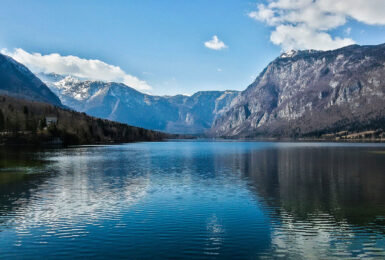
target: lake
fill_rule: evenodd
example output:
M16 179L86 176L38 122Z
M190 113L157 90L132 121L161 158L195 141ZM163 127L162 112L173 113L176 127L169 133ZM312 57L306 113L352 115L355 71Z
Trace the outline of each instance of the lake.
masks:
M141 259L187 258L196 259L260 259L283 258L287 259L385 258L385 146L380 144L292 143L181 141L171 142L138 143L108 146L87 146L58 149L27 150L0 148L0 258L38 259L43 256L47 258L118 258Z

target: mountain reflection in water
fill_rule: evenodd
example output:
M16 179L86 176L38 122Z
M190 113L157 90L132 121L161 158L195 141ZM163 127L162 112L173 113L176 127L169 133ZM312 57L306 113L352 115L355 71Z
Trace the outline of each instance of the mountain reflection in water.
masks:
M263 197L268 212L274 227L272 234L272 247L265 255L273 255L297 258L324 258L329 256L344 257L378 257L385 256L385 242L384 238L385 230L385 194L384 190L385 176L385 158L383 154L373 152L373 148L348 146L326 146L316 147L292 144L288 147L277 149L268 149L261 151L255 151L239 157L243 162L240 166L241 170L250 181L251 187L259 196Z
M385 257L385 157L383 145L348 144L321 144L230 142L166 142L162 143L142 143L112 146L77 147L65 149L1 151L0 168L0 257L38 258L40 254L58 258L79 257L174 258L268 258L283 257L297 259L346 257L353 258L369 257L380 258Z

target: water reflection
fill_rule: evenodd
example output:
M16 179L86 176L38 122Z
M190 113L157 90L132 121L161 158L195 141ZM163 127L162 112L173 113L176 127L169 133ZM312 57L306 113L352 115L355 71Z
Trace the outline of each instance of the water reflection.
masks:
M122 206L127 207L146 195L148 184L147 172L143 172L139 175L132 174L129 178L121 176L121 168L109 160L101 160L102 156L90 154L88 149L68 149L65 154L59 151L48 158L54 162L46 168L49 172L44 175L38 174L41 178L38 186L24 181L17 184L31 185L25 188L29 193L14 193L11 186L12 192L8 192L7 199L20 206L11 213L16 217L7 224L17 223L17 230L27 230L32 226L39 225L49 227L48 234L56 231L62 224L86 221L87 224L107 218L118 217L117 212ZM37 177L35 173L24 174L24 175ZM98 170L103 169L102 173Z
M345 148L316 148L312 147L298 148L287 147L276 149L269 149L249 153L239 158L243 163L240 168L251 181L257 192L271 205L289 212L299 219L305 219L310 215L319 212L327 213L334 216L336 220L345 219L350 223L363 224L376 220L376 214L385 214L384 202L385 198L384 186L385 180L385 156L378 154L372 153L370 149L349 147Z
M385 157L379 153L373 153L373 148L357 147L295 147L290 146L277 149L270 149L256 151L237 157L242 161L241 168L245 175L250 179L253 189L259 195L263 197L273 225L272 234L272 244L270 249L261 255L268 257L272 255L289 258L318 259L327 257L385 257L385 224L384 220L385 212L385 194L384 190L385 176Z
M309 144L210 142L171 142L167 143L144 143L115 146L80 147L61 150L17 151L13 157L8 153L1 153L0 178L0 257L36 258L36 252L57 258L80 257L96 258L100 257L167 258L285 258L300 259L346 257L366 257L383 258L385 249L385 192L383 188L385 181L384 146Z

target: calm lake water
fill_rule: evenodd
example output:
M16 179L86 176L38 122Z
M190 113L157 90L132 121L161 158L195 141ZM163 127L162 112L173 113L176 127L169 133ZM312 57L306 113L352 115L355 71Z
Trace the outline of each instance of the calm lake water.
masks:
M262 143L256 142L164 142L160 143L140 143L112 146L99 146L41 150L36 151L0 149L0 258L94 258L162 259L167 258L221 259L232 258L242 259L275 258L308 259L359 258L385 258L385 146L373 144Z

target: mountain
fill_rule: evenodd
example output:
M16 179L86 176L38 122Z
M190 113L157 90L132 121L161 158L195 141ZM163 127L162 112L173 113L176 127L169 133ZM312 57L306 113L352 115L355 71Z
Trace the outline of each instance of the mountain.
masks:
M318 136L336 133L340 131L364 131L385 129L385 44L374 46L364 46L354 45L331 51L293 51L283 54L268 65L248 88L235 98L223 114L215 120L211 132L217 136L236 137L295 137Z
M59 98L37 77L23 65L19 63L7 56L0 54L0 144L33 144L52 143L75 144L84 144L160 140L171 137L176 138L179 136L175 136L131 126L124 124L110 121L89 116L83 113L72 111L63 106ZM53 80L53 74L49 76Z
M26 67L8 56L0 54L0 94L3 94L20 98L49 103L58 106L63 106L59 98L37 77Z
M98 81L85 81L69 76L62 76L54 74L40 74L39 77L49 86L51 90L57 94L65 105L77 111L81 111L93 116L104 118L144 128L175 133L193 134L202 133L210 129L214 120L224 112L230 102L238 95L238 91L206 91L198 92L191 96L178 95L174 96L153 96L139 92L132 88L120 83L109 83Z

